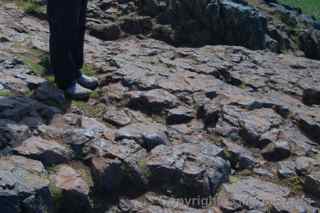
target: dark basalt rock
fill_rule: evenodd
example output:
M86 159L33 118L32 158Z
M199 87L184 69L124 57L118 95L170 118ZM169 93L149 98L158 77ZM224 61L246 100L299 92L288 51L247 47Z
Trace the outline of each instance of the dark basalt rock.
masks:
M86 153L91 170L93 175L93 179L98 191L112 192L115 193L125 191L143 190L148 183L143 170L141 167L141 162L143 162L146 157L146 151L133 140L123 140L115 142L100 139L86 145L84 153ZM125 187L129 184L130 190Z
M295 160L295 168L298 174L304 176L310 174L312 170L314 170L316 165L318 164L319 167L319 164L315 159L303 156L299 157Z
M307 89L306 88L303 92L303 101L305 104L310 105L315 104L320 105L320 90L311 88Z
M54 190L59 191L60 194L55 196L60 196L60 201L56 205L56 211L60 212L81 213L86 213L90 212L91 206L90 207L89 195L90 189L88 183L86 183L81 174L71 167L67 165L60 165L53 169L56 170L50 175L51 185Z
M119 38L121 33L120 28L118 25L114 24L93 24L89 26L89 33L94 36L103 40L115 40Z
M64 108L67 104L67 102L63 91L46 82L47 83L42 83L37 90L36 90L34 95L33 96L35 99L43 103L45 103L49 105L54 105L58 107Z
M236 134L243 138L248 144L259 147L263 147L265 144L262 139L262 136L273 128L278 126L282 123L282 118L271 109L260 109L249 111L244 110L240 108L230 105L225 105L219 112L221 119L219 119L216 125L216 130L218 134L225 136L229 135ZM226 126L230 126L229 128Z
M3 149L7 147L13 147L20 144L23 141L30 137L31 137L31 131L28 126L21 124L19 124L10 120L0 120L0 149Z
M168 1L163 1L143 0L143 10L146 14L157 17L158 21L162 24L168 24L172 26L175 38L173 42L179 45L183 44L196 45L202 45L207 43L216 44L242 45L254 49L260 49L265 48L266 20L258 11L251 7L235 1L228 1L230 0L204 2L200 1L179 1L172 4Z
M251 169L255 167L258 163L258 161L253 155L250 151L243 147L239 145L232 142L225 141L223 142L226 147L226 151L228 156L226 156L231 163L232 167L236 169Z
M116 140L127 139L133 139L143 147L148 150L152 150L154 148L159 145L169 145L170 143L167 136L167 131L165 127L161 125L154 123L149 124L135 123L119 129L116 134Z
M290 191L288 188L284 187L268 182L263 181L250 177L248 178L239 180L234 183L224 184L220 193L218 197L218 206L221 207L224 212L231 211L252 210L258 210L267 211L271 209L277 212L291 212L298 211L300 212L315 211L315 208L314 208L302 199L292 197L288 198Z
M91 129L85 129L77 128L75 129L68 129L63 132L62 135L63 142L71 147L75 153L75 154L80 155L82 154L82 149L86 144L95 139L96 139L96 132Z
M168 124L177 124L186 123L188 122L194 118L192 110L182 106L179 106L179 107L169 110L168 113L167 119L166 119Z
M168 92L164 90L160 89L154 89L156 90L152 90L144 92L138 91L129 93L129 101L128 105L133 108L136 109L140 109L143 111L148 111L156 113L163 111L164 109L168 109L172 108L176 106L178 102L178 100L175 96Z
M279 141L270 144L262 150L262 154L264 157L265 158L271 161L277 161L282 160L289 157L291 153L289 143L286 141Z
M320 30L314 30L312 29L301 33L299 37L300 41L300 48L304 51L306 56L313 59L320 59Z
M49 190L49 180L47 179L45 170L43 166L40 162L32 160L17 156L11 156L7 158L2 157L0 161L0 202L1 212L6 213L20 213L24 211L29 212L42 213L53 212L52 199Z
M311 58L319 59L319 37L317 33L320 29L320 23L313 18L302 13L301 9L282 4L276 1L257 1L235 0L185 1L181 0L174 2L167 0L150 0L119 2L113 4L109 1L103 1L93 0L89 5L89 26L106 25L110 25L110 22L115 22L117 26L116 30L110 29L111 35L123 37L134 34L142 35L164 41L177 46L202 46L211 44L239 45L253 49L268 49L277 53L292 52L296 55L304 55ZM92 35L103 38L103 33L96 33ZM301 33L301 28L305 29Z
M301 113L300 115L297 115L298 124L301 130L309 137L315 141L319 143L320 141L320 117L319 117L316 115Z
M114 192L118 191L121 187L121 185L123 182L124 175L123 171L121 167L121 161L117 159L100 158L96 157L98 158L92 158L90 161L90 165L93 176L93 177L95 184L98 188L98 190L108 192Z
M3 119L9 119L15 121L20 121L24 118L31 114L37 115L39 117L45 122L51 120L55 114L60 113L60 110L54 107L51 107L47 105L45 105L31 98L22 96L20 97L6 97L0 96L0 118Z
M288 160L287 161L283 161L279 162L279 167L277 171L277 172L281 179L282 178L288 178L295 177L297 174L295 170L296 170L296 166L294 161Z
M22 142L22 144L14 148L14 150L17 154L25 156L41 161L43 164L48 165L52 165L67 162L67 161L72 159L73 154L71 150L67 147L52 140L45 140L39 137L32 137Z
M104 121L105 121L113 125L120 127L128 125L131 121L131 119L124 110L113 108L115 107L109 107L103 117Z
M320 173L319 171L315 171L306 176L306 177L304 185L305 190L310 193L314 195L315 196L320 196Z
M146 32L148 32L152 29L152 25L151 18L149 17L125 17L120 20L121 25L121 29L126 33L133 34L142 34Z
M207 196L214 195L221 184L227 180L230 173L230 164L218 156L222 154L222 149L210 144L202 143L200 144L183 144L171 146L167 146L161 145L152 150L146 161L146 166L150 172L150 178L151 184L155 184L164 190L166 185L173 187L176 191L177 195L182 194L186 196Z

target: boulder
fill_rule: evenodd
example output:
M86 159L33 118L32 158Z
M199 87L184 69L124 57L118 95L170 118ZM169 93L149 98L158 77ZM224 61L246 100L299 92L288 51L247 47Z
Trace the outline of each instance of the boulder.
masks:
M314 105L312 104L320 105L320 92L319 88L306 88L303 92L303 102L308 105Z
M183 144L168 146L161 145L152 150L146 161L146 167L149 171L151 184L154 184L160 188L171 187L178 193L182 193L186 196L199 196L207 197L215 194L221 184L227 180L230 173L230 163L217 156L222 155L223 149L220 148L212 144L202 143L197 144Z
M172 109L171 109L168 111L167 122L169 125L173 124L177 124L186 123L193 119L194 117L193 112L192 110L188 108L183 106L179 106L179 107Z
M278 168L277 172L280 178L291 178L297 176L296 169L296 165L294 161L290 160L285 160L287 161L283 161L279 162L278 167Z
M148 182L140 162L143 162L147 154L143 148L134 141L125 139L116 142L106 141L108 140L98 139L86 145L86 153L95 184L98 190L106 192L112 192L116 193L121 191L128 190L127 186L130 186L130 191L137 189L141 190L146 186Z
M171 144L167 136L167 131L166 127L156 123L145 124L141 123L134 123L119 129L116 134L116 140L127 139L133 139L143 147L148 150L152 150L154 148L159 145L167 145Z
M304 52L307 57L315 59L320 59L320 30L310 29L301 33L299 37L300 43L300 47Z
M223 141L223 144L226 146L225 151L227 156L226 156L229 160L230 161L233 168L241 170L244 169L251 169L255 167L258 163L258 160L254 157L252 152L244 147L237 144L233 142L225 141Z
M0 119L0 149L8 148L11 147L11 148L22 143L25 140L30 137L31 137L31 131L29 127L25 125L16 123L16 122L9 120L4 119Z
M233 136L234 137L239 136L247 143L254 146L259 147L264 147L266 144L263 139L264 134L270 131L281 124L282 120L281 116L276 113L271 109L267 108L258 109L254 110L245 110L239 107L231 105L226 105L221 108L217 109L216 114L216 126L215 131L223 136L229 137Z
M22 144L14 148L15 152L20 155L26 156L40 161L44 164L46 165L50 165L62 163L67 162L67 161L72 159L72 155L73 155L72 151L67 147L55 141L51 140L46 140L39 137L32 137L22 142Z
M141 34L150 31L152 28L152 23L150 17L145 17L136 16L132 17L127 17L121 18L120 23L121 21L121 29L125 32L131 34Z
M320 142L320 116L317 114L315 113L303 112L298 114L297 114L295 119L298 121L298 125L301 130L303 131L306 136L318 143Z
M224 184L220 193L218 197L218 206L225 212L229 211L254 210L258 210L263 212L267 211L284 212L296 212L294 211L303 212L311 212L315 210L312 206L307 203L302 199L293 197L288 197L290 193L290 189L276 184L264 181L251 177L241 178L233 183Z
M122 162L118 159L107 158L103 157L94 157L90 159L90 167L93 175L93 179L96 186L98 190L111 193L112 192L116 192L121 191L123 185L122 184L125 176L121 166Z
M289 157L291 153L289 143L286 141L277 141L277 142L269 144L262 150L262 154L265 159L272 161L277 161L285 159Z
M46 83L42 83L37 89L33 95L33 96L35 99L48 105L57 106L55 107L60 107L61 109L65 107L67 103L67 101L66 99L63 91L57 88L51 84L47 82Z
M320 171L313 171L308 175L306 176L304 184L304 188L306 192L310 193L316 197L319 197L320 195Z
M65 144L69 145L77 156L81 156L83 152L82 149L86 144L95 139L96 139L96 134L92 129L76 128L71 128L73 129L68 129L63 131L62 135L62 139Z
M42 213L53 212L52 199L49 190L49 182L44 168L41 162L32 160L17 156L12 156L8 157L2 157L0 160L0 208L2 213L16 213L27 212Z
M241 132L240 133L244 140L252 144L257 146L261 146L259 142L260 137L265 133L273 128L278 126L281 124L282 120L281 116L275 113L273 110L269 109L258 109L260 110L255 110L247 112L245 112L241 115L242 121L239 118L241 128Z
M3 119L9 119L13 121L19 121L33 113L34 116L37 116L41 118L45 121L47 121L51 120L54 116L56 114L60 112L57 108L48 106L40 103L37 101L31 98L22 96L20 97L4 97L0 96L0 118Z
M131 119L124 110L117 109L113 107L109 107L105 113L103 117L104 121L105 121L113 125L121 127L124 126L128 125L131 121Z
M302 157L298 157L295 161L295 166L296 170L299 175L303 175L304 176L310 174L310 173L314 168L317 164L318 166L320 165L315 159L308 157L304 156L300 156Z
M267 22L265 17L260 14L257 10L250 6L246 5L239 1L226 0L218 1L188 1L188 2L180 0L172 4L167 1L144 0L142 6L144 13L158 18L159 23L165 25L167 24L172 26L175 36L174 43L177 44L201 45L211 43L217 44L242 45L254 49L261 49L265 48L265 36L267 32Z
M174 107L177 105L178 101L177 97L176 97L170 93L165 90L159 89L153 89L155 90L145 91L147 92L135 91L131 92L128 94L129 98L129 102L128 104L131 108L138 109L144 111L157 113L162 111L165 109L169 109Z
M50 177L51 183L51 190L55 197L55 201L56 211L63 212L63 211L73 213L86 213L90 212L91 206L90 208L89 194L90 190L89 185L84 179L81 174L71 167L67 165L60 165L55 167L51 173Z
M107 128L105 124L97 120L97 119L84 116L81 116L80 121L75 118L75 121L78 122L80 128L81 128L85 129L90 130L97 136L101 135L105 132L110 130L110 128Z
M93 24L90 26L89 27L89 33L94 36L103 40L115 40L119 38L121 33L120 27L116 24L108 23L110 24Z

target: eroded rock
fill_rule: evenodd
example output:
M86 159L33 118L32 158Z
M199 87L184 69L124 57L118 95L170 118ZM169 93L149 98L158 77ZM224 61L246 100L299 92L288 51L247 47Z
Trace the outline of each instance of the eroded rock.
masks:
M320 194L320 173L319 171L315 171L306 176L306 177L304 185L305 190L310 193L314 195L315 196L319 196Z
M32 137L28 139L22 142L23 143L15 148L14 149L17 154L18 154L32 158L40 161L46 165L58 164L61 163L71 160L73 154L69 148L52 140L45 140L39 137Z
M218 198L218 206L222 208L224 212L225 211L240 211L245 209L248 210L259 210L265 211L272 210L280 212L283 211L291 212L298 211L311 211L315 210L313 207L306 203L303 199L299 198L288 197L290 193L290 189L268 182L263 181L250 177L247 178L241 179L233 183L223 185L221 193Z
M109 107L103 117L103 118L105 121L110 123L116 126L120 126L119 127L128 125L131 121L131 119L124 110L117 109L113 107L110 108Z
M214 145L203 143L199 144L184 144L169 146L161 145L152 150L146 161L146 166L150 171L150 175L151 181L159 186L159 184L170 185L180 192L183 192L187 195L192 195L209 196L215 193L221 184L227 180L230 172L230 164L218 156L222 154L222 149Z
M20 125L17 123L10 120L0 120L0 145L1 149L3 149L9 146L9 147L13 147L20 144L21 143L28 138L31 137L31 131L28 126L21 124Z
M9 157L2 157L0 163L0 201L1 211L7 213L19 213L25 210L30 212L41 213L52 212L52 199L49 190L49 181L47 177L43 166L41 162L32 160L17 156L11 156Z
M166 133L167 131L165 127L161 125L155 123L147 124L139 123L135 123L119 129L117 133L116 134L116 138L117 140L126 139L132 139L148 150L150 150L159 145L169 145L170 143Z
M61 196L58 198L62 200L57 201L56 205L57 211L64 211L76 213L86 213L90 211L89 190L90 192L89 184L85 182L81 174L71 167L67 165L58 165L54 170L54 172L50 175L51 185L51 190L55 191L55 196Z
M156 90L152 90L144 92L136 91L138 92L133 92L129 93L129 106L133 108L136 108L152 112L160 112L164 110L164 109L168 109L172 108L177 105L178 101L178 100L175 96L168 92L164 90L158 89L154 89Z

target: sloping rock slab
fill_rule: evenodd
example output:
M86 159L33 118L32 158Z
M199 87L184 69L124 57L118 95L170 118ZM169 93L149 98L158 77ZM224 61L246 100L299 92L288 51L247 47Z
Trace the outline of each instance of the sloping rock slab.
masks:
M259 210L263 212L267 211L278 212L313 212L314 209L303 200L299 198L289 197L290 193L290 189L285 187L280 186L273 183L268 182L253 178L254 177L247 177L233 183L223 185L222 190L217 199L218 204L224 211L229 212L245 210Z
M49 182L45 175L45 171L43 166L41 162L32 160L17 156L12 156L8 157L2 157L0 160L0 207L1 213L21 213L22 209L27 212L42 213L46 213L51 212L52 208L51 197L48 186L49 186Z
M155 123L150 123L146 124L140 123L134 123L129 125L118 130L116 134L116 138L117 140L126 139L132 139L148 150L152 150L155 147L159 145L168 145L170 144L169 140L167 136L167 130L165 126Z
M55 173L50 176L51 181L56 189L61 191L61 201L59 204L59 212L82 213L89 212L90 207L89 200L89 186L77 171L71 167L67 165L59 165L56 169Z
M146 160L146 166L150 172L151 183L164 186L173 186L181 193L185 195L192 195L209 196L215 193L218 188L223 182L227 181L230 171L230 163L224 160L220 157L223 151L224 150L212 144L205 143L195 144L185 144L182 144L170 146L161 145L152 150L150 155Z
M45 140L39 137L31 137L23 142L22 144L14 149L18 154L30 157L31 158L42 161L45 165L49 165L62 163L67 161L71 159L72 157L72 151L67 147L52 140Z

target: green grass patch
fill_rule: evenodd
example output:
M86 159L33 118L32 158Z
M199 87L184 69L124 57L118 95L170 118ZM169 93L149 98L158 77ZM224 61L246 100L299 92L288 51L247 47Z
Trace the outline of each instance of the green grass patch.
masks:
M147 177L151 177L152 173L151 175L151 172L147 166L147 163L145 159L142 159L138 161L138 166L141 170L144 176Z
M25 13L32 15L39 16L37 17L42 17L46 16L46 7L42 5L38 2L34 0L16 0L17 6L22 9Z
M239 176L231 176L229 177L229 181L231 184L235 184L241 180Z
M29 90L29 89L25 91L21 92L15 91L11 91L6 89L2 89L1 91L0 89L0 97L10 97L22 95L27 97L31 97L33 93L33 91Z
M23 60L24 64L25 64L31 69L32 73L38 76L43 76L43 75L45 72L45 68L39 64L33 61L32 59L28 58L23 58Z
M289 187L293 193L298 193L303 191L303 181L301 177L295 176L293 177L292 177L282 180L282 184Z
M92 65L88 64L85 64L82 69L82 73L89 76L94 76L96 73L95 69Z
M30 97L33 95L33 91L31 90L27 90L24 94L25 96Z
M287 5L296 7L301 9L303 12L304 13L308 15L313 16L318 20L320 20L320 1L318 0L279 0L279 2L280 2Z
M53 203L54 209L57 210L60 208L60 204L62 203L63 199L63 191L59 188L52 182L54 181L50 179L49 187L49 191L51 195ZM58 168L57 166L49 166L47 169L49 175L56 173L56 172Z
M49 74L48 75L49 71L48 72L50 65L49 58L48 54L38 53L36 53L36 52L32 54L32 50L28 56L24 55L22 55L19 57L23 62L24 64L28 66L32 73L37 76L45 78L48 81L52 83L54 83L54 76Z
M102 104L92 105L89 104L85 102L79 101L72 101L72 106L76 108L77 108L83 112L86 116L96 118L100 118L102 117L104 112L105 112L105 108Z
M11 91L7 90L0 90L0 97L8 97L13 96L13 93Z
M94 99L98 99L102 97L103 95L103 91L99 89L97 89L93 91L90 95L90 97Z

